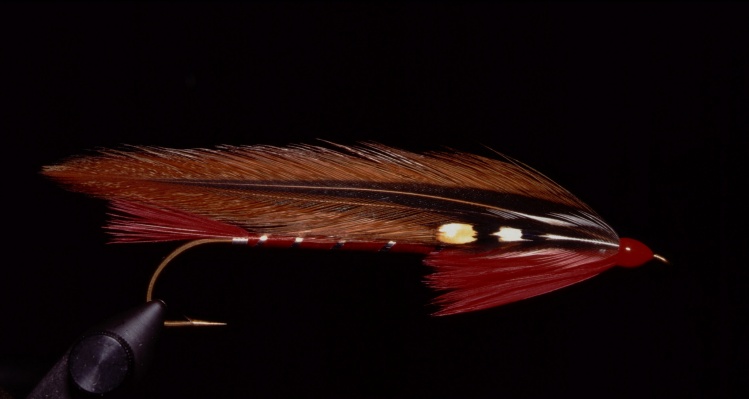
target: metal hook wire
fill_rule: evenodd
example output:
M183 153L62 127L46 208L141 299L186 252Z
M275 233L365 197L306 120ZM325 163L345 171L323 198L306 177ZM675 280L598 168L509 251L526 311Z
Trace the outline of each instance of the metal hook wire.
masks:
M653 258L667 265L668 265L672 264L664 257L660 255L654 253Z
M154 272L149 283L146 296L146 302L150 302L152 299L154 287L159 276L169 263L176 257L185 251L199 245L211 243L232 243L233 239L199 239L187 243L177 248L162 261ZM221 322L193 319L185 316L186 320L167 320L163 323L165 327L201 327L224 326L227 323Z

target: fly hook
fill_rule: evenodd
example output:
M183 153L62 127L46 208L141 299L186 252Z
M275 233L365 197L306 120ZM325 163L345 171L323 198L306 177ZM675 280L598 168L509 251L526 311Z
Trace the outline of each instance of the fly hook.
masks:
M162 261L152 275L147 291L146 298L146 302L152 301L152 296L155 284L160 274L173 259L185 251L193 247L204 244L213 243L232 243L232 239L220 239L202 239L191 241L177 248ZM164 321L164 327L200 327L225 326L227 323L221 322L193 319L185 316L186 320L168 320Z

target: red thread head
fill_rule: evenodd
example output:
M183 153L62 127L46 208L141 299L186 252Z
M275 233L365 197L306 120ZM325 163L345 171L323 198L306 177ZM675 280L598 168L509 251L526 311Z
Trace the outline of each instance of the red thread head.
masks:
M616 264L625 267L635 267L640 266L654 258L653 252L644 244L636 240L628 238L621 238L620 240L619 251L616 257Z

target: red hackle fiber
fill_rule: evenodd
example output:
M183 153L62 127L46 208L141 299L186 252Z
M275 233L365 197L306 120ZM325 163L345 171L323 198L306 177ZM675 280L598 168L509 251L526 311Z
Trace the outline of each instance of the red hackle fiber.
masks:
M201 216L173 209L153 207L140 203L115 200L110 203L110 207L114 213L110 214L112 218L107 228L111 233L114 243L143 242L157 242L181 240L190 240L210 238L227 238L244 237L248 235L247 231L238 227Z
M425 260L426 264L434 267L437 271L428 277L428 284L435 289L449 291L438 298L437 303L444 306L435 315L447 315L494 307L547 293L590 278L615 265L615 258L617 251L608 251L602 254L596 251L578 251L551 248L538 250L505 252L501 251L467 255L458 251L445 251L428 256Z

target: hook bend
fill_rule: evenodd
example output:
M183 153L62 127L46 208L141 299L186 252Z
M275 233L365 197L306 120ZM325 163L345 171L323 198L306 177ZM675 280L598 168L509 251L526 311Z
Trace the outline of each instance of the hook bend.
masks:
M154 288L159 276L170 262L179 255L189 249L199 245L213 243L233 243L232 239L221 238L217 239L202 239L191 241L177 248L162 261L154 272L149 283L146 296L146 302L152 301ZM167 320L163 323L165 327L201 327L224 326L227 324L222 322L193 319L185 316L185 320Z

